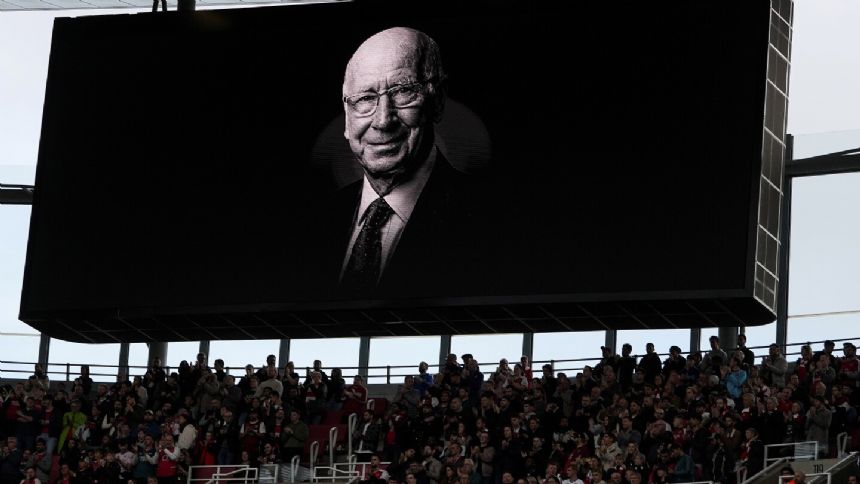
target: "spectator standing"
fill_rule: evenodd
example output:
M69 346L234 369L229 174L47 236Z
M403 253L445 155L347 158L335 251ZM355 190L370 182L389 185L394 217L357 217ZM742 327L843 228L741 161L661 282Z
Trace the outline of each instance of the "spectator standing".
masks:
M34 467L34 473L36 478L45 483L48 483L53 463L53 456L47 449L45 441L42 437L36 440L35 448L27 465Z
M602 357L599 363L595 365L594 372L598 375L603 375L603 369L606 367L611 367L616 374L617 372L620 358L614 354L612 348L605 346L601 346Z
M275 377L277 377L276 355L269 354L266 359L265 363L256 373L259 382L262 383L271 378L273 378L270 373L269 368L275 368Z
M622 354L618 363L618 373L617 378L622 388L626 391L632 386L633 373L636 367L636 359L631 355L632 351L632 347L629 343L622 344Z
M762 368L760 372L764 379L765 383L780 389L784 387L786 383L786 375L788 368L787 362L781 353L780 347L776 343L769 345L769 355L762 358Z
M298 373L296 373L294 364L292 361L288 361L285 366L282 377L282 381L283 387L285 392L292 388L298 389L301 384L300 377Z
M343 409L347 415L353 413L361 414L366 407L367 401L367 389L364 385L364 381L361 375L355 375L353 379L353 384L347 387L344 391L345 399Z
M278 378L277 368L273 365L264 368L265 372L265 377L262 379L258 379L259 383L254 394L255 398L261 398L267 388L272 392L282 396L284 392L283 383Z
M720 346L720 341L718 336L713 335L709 338L710 350L705 355L701 363L700 367L702 371L708 374L719 374L719 367L729 361L725 351Z
M369 455L376 452L380 439L381 427L375 421L372 411L368 410L364 410L361 421L356 427L353 434L353 445L357 453Z
M764 444L759 438L757 429L753 427L749 427L745 432L746 439L741 447L740 458L741 465L746 468L746 476L751 477L761 471L764 467Z
M681 356L681 351L680 347L674 345L670 347L669 356L664 362L662 375L668 376L673 370L680 374L683 373L686 367L686 359ZM651 382L656 384L658 374Z
M556 378L554 375L554 370L551 364L544 364L542 367L542 376L539 381L541 387L546 394L547 395L553 395L557 388L558 383Z
M860 379L860 362L856 354L856 346L850 342L844 342L843 349L844 356L840 361L837 376L839 381L853 390L858 387L858 379Z
M808 411L806 417L806 439L818 441L819 455L827 455L829 439L829 429L831 424L832 412L825 406L824 399L820 396L815 395L811 399L811 406Z
M342 376L342 370L339 368L334 368L330 379L327 385L327 411L339 411L343 406L344 401L346 397L344 393L346 385L344 378Z
M428 445L423 447L422 456L423 459L421 464L425 472L430 484L439 484L444 475L443 464L434 455L434 451L432 447Z
M646 354L639 360L638 368L641 368L644 372L645 382L649 383L653 383L656 376L661 373L662 365L659 355L655 352L653 343L650 342L646 344Z
M826 340L824 344L823 350L814 353L812 359L813 363L817 363L823 355L828 357L828 363L834 370L834 371L838 370L837 359L835 353L834 355L835 343L831 340Z
M300 413L296 410L291 410L290 415L290 421L281 434L281 446L283 450L284 461L287 462L295 455L301 455L307 439L309 435L309 428L301 419Z
M322 372L313 369L310 374L308 379L305 383L305 393L304 402L308 415L308 420L311 424L320 423L325 412L327 397L327 392L328 388L322 378Z
M747 341L747 337L744 333L740 333L737 337L738 345L737 350L743 352L742 367L749 368L755 365L755 356L752 350L748 349L746 345Z
M180 453L179 449L175 447L173 437L170 433L166 433L162 438L158 448L156 470L156 474L159 484L175 484L178 471L178 466L177 462L179 459Z
M238 457L239 447L239 428L237 420L234 418L234 414L231 410L224 408L221 412L221 417L215 425L215 434L219 449L218 460L218 465L228 465L233 464L235 458Z
M159 450L155 445L155 441L151 435L146 435L142 443L137 443L137 462L132 473L134 478L139 481L148 479L150 477L155 477L156 473L156 466L159 461Z
M418 366L418 374L414 377L415 383L415 387L419 392L422 398L424 397L427 391L433 384L433 376L428 371L429 367L428 363L421 361Z
M404 383L399 387L398 391L393 400L394 403L398 403L406 410L407 414L410 418L414 418L418 416L418 406L421 398L418 390L414 388L414 378L411 374L404 377Z
M678 446L674 446L672 449L672 456L675 464L669 472L671 482L683 483L686 482L691 482L695 480L695 464L691 456L685 453L682 447Z
M21 467L23 455L22 451L18 447L18 442L16 437L8 437L0 450L0 484L18 484L21 478Z
M78 432L83 428L87 421L87 417L81 410L81 402L78 400L72 400L69 412L65 413L62 420L62 430L59 438L58 449L62 450L66 441L70 438L75 438Z
M473 446L471 454L472 459L475 463L476 467L476 472L481 478L481 484L492 484L494 481L495 448L490 442L489 432L485 429L479 431L479 445Z
M740 361L737 357L733 357L730 362L729 368L725 378L727 391L730 397L737 401L741 396L744 383L747 381L748 376L745 370L740 367Z

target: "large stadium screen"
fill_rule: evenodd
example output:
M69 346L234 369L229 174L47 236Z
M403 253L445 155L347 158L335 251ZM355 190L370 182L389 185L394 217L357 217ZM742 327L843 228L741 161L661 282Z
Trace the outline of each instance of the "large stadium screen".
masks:
M278 328L294 337L385 333L411 321L420 333L488 330L487 321L509 321L491 330L593 329L595 325L645 327L767 322L774 314L752 298L756 223L761 165L770 9L768 1L632 3L492 2L464 5L442 2L345 3L57 19L54 29L21 316L36 327L65 338L88 341L177 339L176 328L209 328L208 338L237 336L236 327ZM696 303L681 313L715 316L669 321L654 301ZM457 309L480 315L502 306L508 316L483 317L482 324L444 324Z

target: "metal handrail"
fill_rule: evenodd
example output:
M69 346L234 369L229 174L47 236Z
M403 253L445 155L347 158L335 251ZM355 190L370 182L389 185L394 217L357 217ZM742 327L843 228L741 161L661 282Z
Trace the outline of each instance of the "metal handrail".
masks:
M354 457L353 450L353 436L357 427L357 421L358 417L357 413L351 413L348 418L347 435L347 449L348 447L347 458L348 460Z
M356 472L356 468L357 456L354 454L350 454L347 459L348 468L350 472Z
M360 479L366 475L368 468L371 464L370 462L360 462L362 463L353 462L352 465L355 466L355 469L361 469L357 470L359 478ZM388 461L378 463L381 468L387 468L392 463Z
M837 435L836 441L837 443L837 457L842 458L848 455L847 449L848 439L848 432L842 432Z
M309 456L309 467L312 478L313 483L314 469L315 469L320 445L319 441L315 441L311 443L309 451L310 455Z
M764 447L764 458L765 465L769 464L772 461L776 461L785 458L789 460L812 460L817 458L819 454L819 441L804 441L802 442L796 442L780 444L769 444ZM770 458L768 457L769 449L779 447L794 447L794 455L789 457L778 457ZM805 454L797 455L797 449L801 446L807 447L811 446L815 449L813 454Z
M65 362L61 363L52 363L48 362L45 369L47 375L57 375L64 376L67 383L73 381L71 368L87 365L91 368L107 368L116 369L116 373L89 373L93 377L115 377L120 374L129 377L132 370L146 370L149 366L135 365L127 365L76 363ZM357 366L346 366L338 367L344 372L344 378L348 378L356 375L363 370L367 372L367 378L385 378L386 384L406 376L414 375L414 372L398 372L397 370L412 368L416 368L417 364L403 364L401 365L384 365L363 367ZM536 360L530 361L534 369L549 363L555 371L581 371L585 365L566 365L572 363L599 362L602 356L562 359ZM37 362L29 362L0 360L0 371L8 373L33 373L29 370L10 368L1 368L10 365L35 365ZM797 347L822 344L827 340L787 343L785 347ZM237 376L243 375L245 366L239 367L225 367L225 372ZM496 362L478 364L482 371L495 371ZM836 343L847 341L859 341L859 337L828 340ZM751 350L769 349L769 345L746 347ZM797 351L784 353L786 357L801 354ZM668 356L669 353L654 353L661 357ZM641 358L644 354L631 354L635 358ZM51 370L51 367L61 367L62 371ZM175 368L163 367L168 373ZM325 367L322 369L330 371L335 367ZM754 353L756 357L767 355ZM690 354L689 350L681 354ZM703 353L709 350L703 349ZM517 358L510 361L518 361ZM232 371L238 371L235 375Z
M748 476L747 468L744 466L738 468L736 477L738 483L754 482L758 479L777 469L782 467L788 460L781 458L769 465L765 465L765 467L757 473L752 476Z
M270 474L265 477L267 483L270 478L271 480L271 484L277 484L279 475L280 466L277 464L261 464L258 475L258 484L264 483L263 470L263 469L267 469Z
M251 483L257 480L257 469L255 468L247 466L243 468L224 473L215 473L206 484L211 484L220 483L225 478L229 481L236 481L240 479L246 484L249 484L249 478ZM244 477L240 477L234 478L233 476L240 472L246 473Z
M312 479L313 481L324 480L329 480L333 482L340 479L348 479L351 481L359 477L358 473L352 467L353 465L349 462L338 463L334 463L329 466L318 466L314 468L314 473ZM329 475L326 476L318 475L318 471L322 470L328 471ZM341 469L341 467L346 467L346 469Z
M296 455L292 457L290 465L290 482L295 482L298 471L300 464L300 455Z
M121 370L142 369L147 370L149 366L133 365L114 365L102 364L80 363L49 363L45 364L45 374L50 378L51 375L58 375L65 377L66 384L73 380L72 375L76 373L80 375L80 367L85 366L92 368L110 368L117 369L117 373L106 373L90 372L89 377L108 377L116 379L118 375L125 373ZM33 366L37 364L36 362L24 362L18 361L0 360L0 365L22 365ZM3 368L1 372L32 374L33 370L26 370L10 368ZM62 371L51 370L51 367L61 367ZM166 372L170 372L171 367L163 367ZM71 371L73 367L78 367L78 372Z
M333 465L335 461L335 455L336 445L338 433L338 427L334 426L330 428L329 435L329 440L328 444L329 450L329 465Z
M247 483L249 478L255 480L257 477L257 468L244 465L197 465L195 466L190 466L188 471L187 484L192 484L196 482L203 482L209 484L223 478L227 478L228 482L238 481L240 479ZM209 478L193 478L194 471L200 469L213 469L214 467L215 471ZM231 476L239 472L249 472L253 471L254 476L234 479ZM234 470L226 472L221 472L221 468L230 468Z
M822 477L826 477L826 483L831 484L832 478L831 473L814 473L805 475L807 479L812 478ZM794 479L795 475L789 476L777 476L778 478L777 484L783 484L786 480L790 479ZM816 478L814 482L819 482ZM807 482L812 482L811 480Z

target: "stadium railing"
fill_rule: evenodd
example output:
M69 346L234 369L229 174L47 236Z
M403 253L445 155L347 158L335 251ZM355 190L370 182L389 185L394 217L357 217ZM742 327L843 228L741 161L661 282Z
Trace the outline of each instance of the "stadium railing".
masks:
M80 366L89 366L91 378L98 383L114 382L120 377L124 376L128 378L146 373L147 367L136 365L120 366L116 364L100 364L60 362L49 362L46 369L47 376L53 381L73 382L80 373ZM414 375L418 362L400 365L380 365L367 367L367 383L401 383L405 376ZM564 359L534 360L530 362L535 375L539 375L540 368L545 364L550 364L555 372L581 372L586 365L593 366L601 360L600 356ZM34 362L0 360L0 377L12 380L25 380L33 374ZM822 345L826 340L788 343L787 348L798 348L793 351L787 351L784 356L788 359L801 354L800 348L805 345ZM349 380L363 369L358 366L341 366L344 378ZM244 365L225 367L226 373L239 377L244 375ZM498 367L498 361L492 362L478 363L482 372L494 372ZM767 355L769 345L747 347L755 353L756 358ZM835 343L851 341L855 342L860 341L860 337L830 339ZM508 360L512 366L519 361L519 355ZM335 366L327 366L322 369L330 372ZM168 374L176 368L164 367ZM668 356L668 353L656 353L662 358ZM638 359L645 355L639 354L632 354ZM218 355L210 355L210 363ZM699 351L705 353L709 350L705 348ZM310 371L311 367L305 367L306 371ZM681 353L689 354L689 351Z

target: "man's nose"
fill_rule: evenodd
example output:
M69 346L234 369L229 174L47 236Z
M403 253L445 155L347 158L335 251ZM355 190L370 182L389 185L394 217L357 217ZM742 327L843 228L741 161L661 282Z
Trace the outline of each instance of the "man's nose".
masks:
M389 96L387 94L379 96L376 110L373 116L373 121L372 126L377 129L386 129L396 122L397 118L397 110L394 105Z

